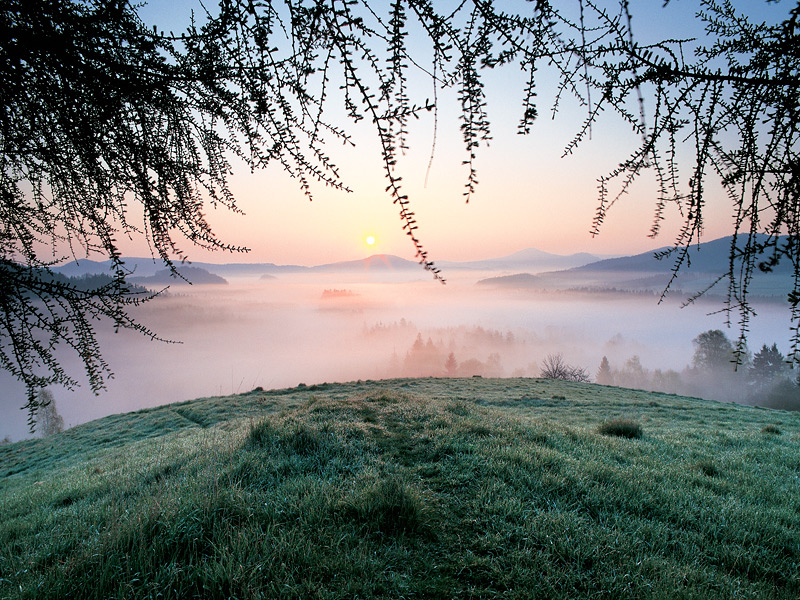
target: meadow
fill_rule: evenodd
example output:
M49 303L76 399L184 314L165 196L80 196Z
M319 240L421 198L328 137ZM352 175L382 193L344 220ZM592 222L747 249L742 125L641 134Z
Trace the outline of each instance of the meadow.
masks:
M49 437L0 446L0 598L726 598L796 598L800 596L800 415L657 393L529 378L507 379L405 379L314 385L201 399L102 418Z

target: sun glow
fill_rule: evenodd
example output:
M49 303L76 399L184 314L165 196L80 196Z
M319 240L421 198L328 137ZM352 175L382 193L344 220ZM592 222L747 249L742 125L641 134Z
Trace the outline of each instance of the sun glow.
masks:
M376 240L374 236L371 235L366 237L365 241L368 246L373 246L376 242Z

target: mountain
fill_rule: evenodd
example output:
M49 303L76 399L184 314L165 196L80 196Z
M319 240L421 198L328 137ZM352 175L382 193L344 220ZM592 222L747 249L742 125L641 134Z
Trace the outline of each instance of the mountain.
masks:
M377 255L373 255L365 259L332 263L315 266L308 269L312 272L350 272L373 271L384 271L413 270L420 271L421 267L418 262L404 259L393 255L381 254Z
M571 269L573 273L577 272L624 271L630 272L669 273L674 269L675 261L679 255L669 247L665 247L632 256L607 259L591 263ZM689 250L686 266L692 273L720 273L727 270L733 237L729 236L692 246ZM791 265L784 261L774 269L774 273L791 274ZM665 252L670 252L659 260L656 255ZM767 236L758 236L765 241Z
M111 274L112 261L108 260L102 261L96 261L85 259L74 260L59 266L53 267L52 271L68 276L75 277L88 275ZM163 269L163 263L157 262L155 258L127 257L123 259L123 267L133 275L139 277L146 277L153 276L158 270Z
M68 277L82 277L90 275L110 274L110 269L111 261L106 261L100 262L87 259L75 260L60 266L52 268L53 271Z
M418 272L422 274L422 269L418 262L387 254L379 254L362 259L329 263L313 266L291 265L280 265L273 263L221 263L193 262L178 268L197 268L221 277L250 277L259 278L265 275L274 275L294 273ZM474 261L435 261L437 266L445 271L464 270L495 271L516 271L541 272L574 268L598 261L598 256L585 253L566 255L551 254L534 248L529 248L503 257ZM87 259L80 259L53 268L54 271L71 277L110 273L111 261L95 261ZM134 278L153 277L164 268L163 264L151 257L125 257L124 266ZM175 283L175 279L165 280L163 274L158 274L159 279L150 281L154 283Z
M475 261L435 261L436 266L444 271L457 270L504 271L513 270L522 270L543 271L569 268L597 261L599 257L585 253L579 253L566 256L553 254L531 248L504 257ZM417 261L404 259L393 255L381 254L371 256L366 259L331 263L307 268L313 272L347 272L380 270L385 271L420 271L421 267Z
M257 277L262 275L288 272L292 273L307 271L309 267L294 265L277 265L273 263L220 263L192 262L185 266L199 268L222 277L241 276L250 276ZM68 276L80 276L88 274L94 274L109 273L112 264L110 260L102 261L94 261L87 259L80 259L52 268L56 271ZM164 264L154 258L132 257L125 257L124 262L124 267L131 272L134 277L151 277L164 268Z
M582 266L600 260L597 256L586 253L579 253L568 255L560 255L548 253L534 248L528 248L503 257L474 261L457 262L453 261L437 261L436 264L443 269L457 269L489 271L520 271L537 272L559 270Z
M164 269L157 271L154 275L146 277L129 277L128 280L137 284L149 286L156 286L196 284L215 284L219 285L228 283L225 279L217 275L210 273L204 269L193 266L180 266L176 268L180 277L175 277L169 269Z
M533 279L521 273L506 277L489 278L479 281L480 285L514 289L611 289L619 291L644 291L662 293L668 284L674 293L694 294L709 287L728 270L731 246L733 238L729 236L691 247L677 277L673 281L672 274L679 254L666 247L635 255L601 260L564 270L540 273ZM792 287L792 266L785 260L767 274L756 269L749 288L750 293L757 296L784 297ZM724 293L728 290L723 281L719 292L714 287L709 294Z

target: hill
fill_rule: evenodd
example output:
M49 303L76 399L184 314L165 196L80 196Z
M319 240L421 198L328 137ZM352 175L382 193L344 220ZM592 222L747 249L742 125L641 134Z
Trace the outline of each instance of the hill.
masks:
M221 263L192 262L191 265L183 265L178 268L198 268L221 277L239 277L243 276L258 277L262 275L273 273L285 273L306 272L310 268L294 265L276 265L272 263ZM72 276L91 274L109 273L112 265L110 260L98 262L87 259L81 259L68 262L58 267L54 267L53 271ZM130 271L132 276L140 278L151 277L165 270L162 262L152 257L124 257L124 268ZM163 279L163 274L158 274L159 278Z
M664 254L670 248L661 248L635 255L601 260L563 270L540 273L533 279L526 273L483 279L477 283L488 287L518 289L580 290L650 293L661 294L669 284L673 293L691 296L714 285L729 267L729 255L733 238L729 236L690 247L687 261L683 264L677 277L673 281L672 274L678 254ZM755 297L784 299L793 286L793 273L791 265L786 261L782 261L769 274L756 269L748 289ZM708 296L727 294L727 279L723 279L708 291Z
M800 415L668 395L532 379L424 379L309 386L198 400L101 419L48 438L0 446L0 598L586 598L798 598L800 584ZM601 433L601 426L620 418L634 420L642 436L629 438ZM617 424L604 432L634 431Z
M418 262L404 259L393 255L380 254L370 256L365 259L349 261L343 261L310 267L309 270L313 272L328 272L335 273L339 272L382 271L413 270L416 274L420 272L421 268Z
M437 261L437 265L446 270L455 269L460 269L494 271L523 270L534 272L568 269L599 261L599 257L586 253L577 253L569 255L559 255L546 252L533 248L528 248L503 257L473 261Z
M176 269L179 277L175 277L169 269L163 269L158 271L153 275L145 277L129 277L128 280L139 285L152 286L166 286L196 284L201 285L201 284L224 285L228 283L225 279L217 275L211 273L202 268L194 266L178 266Z
M315 266L279 265L272 263L223 263L191 262L192 266L222 277L259 277L273 275L303 273L357 273L361 272L386 273L406 272L424 276L424 272L417 261L386 254L377 254L363 259L330 263ZM531 270L536 272L549 270L566 269L597 261L598 257L585 253L566 255L551 254L537 249L529 248L504 257L467 262L447 261L437 261L437 265L445 269L501 271L516 270ZM91 274L108 274L112 263L108 260L100 262L87 259L81 259L68 262L52 269L65 275L80 276ZM153 258L125 257L124 262L125 268L131 271L134 277L154 277L164 266ZM159 273L160 283L168 283Z

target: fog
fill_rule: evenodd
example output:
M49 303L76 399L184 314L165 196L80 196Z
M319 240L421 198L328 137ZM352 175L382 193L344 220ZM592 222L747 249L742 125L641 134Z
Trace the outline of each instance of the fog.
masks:
M229 278L229 285L178 286L134 311L136 319L172 343L153 341L131 331L113 332L109 326L100 327L101 348L116 377L108 382L108 390L95 397L86 385L75 391L51 388L66 426L73 426L101 416L200 397L245 392L259 386L266 389L327 382L407 376L446 375L445 361L452 352L458 366L450 365L450 375L537 376L542 361L548 354L561 353L569 364L584 367L593 378L604 355L616 368L635 355L646 369L681 370L691 363L694 337L709 329L724 328L724 316L706 314L721 307L718 297L681 310L680 299L670 299L659 305L657 295L499 289L476 285L481 273L450 273L447 285L440 285L421 271L393 275L345 274L288 274L269 279L250 277ZM15 440L28 436L23 387L3 371L0 375L0 437ZM785 354L789 347L788 313L780 304L763 304L752 324L748 343L753 350L775 342ZM80 371L78 357L66 355L63 360L73 374ZM739 331L734 328L725 332L733 340Z

